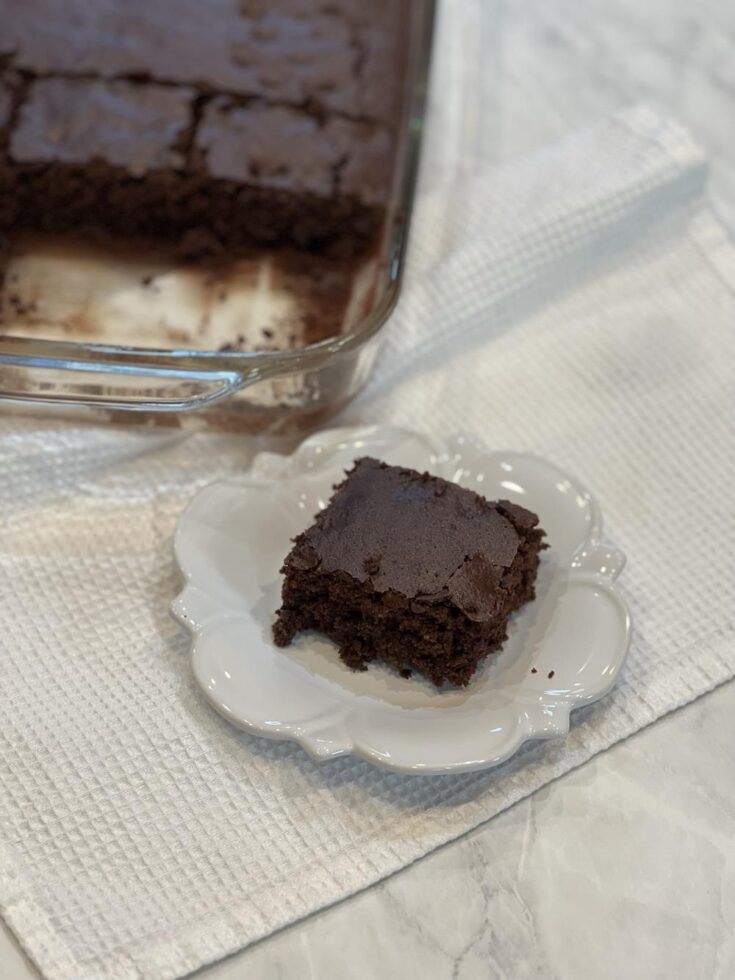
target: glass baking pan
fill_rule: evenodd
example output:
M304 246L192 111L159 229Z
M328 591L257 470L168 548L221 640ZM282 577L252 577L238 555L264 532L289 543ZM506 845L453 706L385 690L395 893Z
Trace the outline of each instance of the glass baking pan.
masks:
M266 433L298 432L314 427L345 404L361 387L373 366L382 329L398 298L417 173L435 9L435 0L412 0L399 143L396 149L389 205L376 249L358 261L305 253L259 250L236 259L195 265L153 250L27 238L14 241L5 265L0 311L0 410L62 415L94 421L214 427ZM306 324L316 324L323 341L300 344Z

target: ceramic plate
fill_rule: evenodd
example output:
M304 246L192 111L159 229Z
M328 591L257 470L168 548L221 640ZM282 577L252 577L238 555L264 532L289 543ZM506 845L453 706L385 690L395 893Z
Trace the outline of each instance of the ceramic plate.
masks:
M397 771L435 773L488 768L508 758L528 739L562 736L568 731L570 710L604 696L614 684L629 645L630 618L614 583L625 559L619 551L601 541L601 515L596 501L576 480L540 458L508 452L490 452L468 437L458 436L442 443L410 432L371 427L324 431L305 441L291 457L261 453L247 472L205 488L182 515L175 536L175 554L187 583L173 605L174 615L191 631L194 675L210 703L229 721L256 735L297 741L314 759L324 760L350 753ZM438 690L421 678L403 679L389 667L371 666L367 672L351 672L339 659L334 644L315 634L303 634L286 650L275 647L270 634L282 587L279 569L294 536L306 527L357 456L368 455L445 477L493 499L511 499L538 513L550 543L540 565L536 599L511 620L509 638L500 653L487 658L467 688Z

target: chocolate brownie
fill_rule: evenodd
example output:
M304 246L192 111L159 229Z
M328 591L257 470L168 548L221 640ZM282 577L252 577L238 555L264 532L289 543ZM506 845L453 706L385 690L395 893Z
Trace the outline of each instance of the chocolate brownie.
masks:
M314 629L323 632L339 646L341 659L353 669L363 669L375 659L396 667L405 676L417 671L438 686L446 682L466 686L481 660L504 643L509 615L534 597L534 586L544 534L534 513L508 501L490 503L475 493L439 478L364 457L357 462L312 526L298 536L281 570L284 575L282 601L273 630L276 645L287 646L300 630Z
M393 170L408 15L408 0L333 0L317 4L306 0L105 0L0 0L0 185L13 203L0 208L0 231L99 232L177 241L188 233L206 231L209 240L227 248L266 242L317 248L338 240L357 252L371 244L383 220Z

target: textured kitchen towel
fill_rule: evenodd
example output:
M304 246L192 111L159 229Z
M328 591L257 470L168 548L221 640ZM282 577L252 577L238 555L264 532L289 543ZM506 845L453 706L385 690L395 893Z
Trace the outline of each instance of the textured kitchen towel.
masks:
M467 430L492 445L537 451L579 475L602 500L609 537L630 555L621 583L635 618L635 640L620 682L611 697L578 713L568 739L527 748L497 771L442 777L401 777L349 758L318 766L295 747L239 734L209 709L192 684L186 638L167 613L178 584L171 553L171 532L184 505L207 481L245 466L251 449L243 439L203 434L115 432L9 419L0 421L0 908L29 954L49 978L174 978L379 879L482 821L665 713L733 676L735 670L732 487L735 482L735 261L733 249L703 203L704 169L700 152L678 127L646 109L635 109L496 172L485 172L471 153L456 152L467 130L449 121L430 135L405 292L373 380L343 421L384 421L445 433ZM456 108L460 58L447 20L436 64L445 103Z

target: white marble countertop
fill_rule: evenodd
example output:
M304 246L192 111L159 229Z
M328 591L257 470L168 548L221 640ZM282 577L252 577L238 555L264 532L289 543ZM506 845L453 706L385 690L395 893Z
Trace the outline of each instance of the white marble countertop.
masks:
M352 899L301 922L198 974L203 980L402 977L410 978L563 978L567 980L648 980L673 976L711 980L735 977L735 796L735 681L664 719L504 813L471 834ZM649 101L668 109L696 134L712 158L710 192L714 208L735 233L735 9L732 0L702 0L694 6L677 0L486 0L490 29L476 41L497 67L495 84L483 96L485 156L502 162L633 101ZM0 976L5 980L30 980L38 975L0 924Z
M307 919L196 975L199 980L335 980L385 978L408 980L480 980L535 978L567 980L670 980L722 980L735 976L735 744L735 681L662 720L533 795L480 828L367 891ZM0 976L5 980L29 980L38 976L0 926Z

